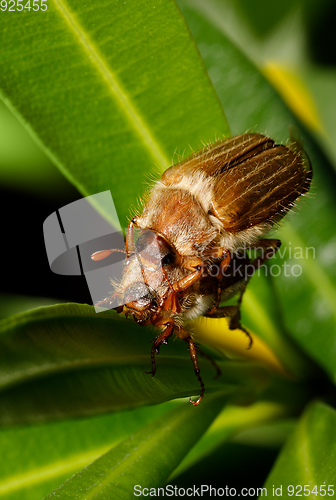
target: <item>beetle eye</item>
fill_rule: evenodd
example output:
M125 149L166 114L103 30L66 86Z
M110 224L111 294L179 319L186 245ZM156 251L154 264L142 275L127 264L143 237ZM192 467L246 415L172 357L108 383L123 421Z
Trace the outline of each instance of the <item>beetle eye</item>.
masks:
M174 263L175 261L175 255L172 253L168 253L163 257L162 262L163 265L170 265Z

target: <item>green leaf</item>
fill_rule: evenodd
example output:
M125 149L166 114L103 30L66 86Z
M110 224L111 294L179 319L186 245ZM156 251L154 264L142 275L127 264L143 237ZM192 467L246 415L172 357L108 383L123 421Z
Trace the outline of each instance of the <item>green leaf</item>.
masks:
M282 488L282 498L289 498L293 496L309 496L303 489L305 484L311 493L316 485L318 496L334 497L335 485L335 477L334 472L336 465L336 442L334 430L336 425L336 413L334 409L323 403L317 402L310 405L302 416L294 432L288 439L264 485L267 489L269 497L273 488ZM325 491L321 490L321 484Z
M298 383L274 377L266 387L259 397L253 404L244 407L228 404L222 411L204 435L173 473L173 478L182 473L196 463L211 457L213 453L217 453L219 448L229 441L237 442L259 446L278 446L284 442L284 433L288 433L288 426L292 425L315 394L314 389L305 383Z
M115 411L147 404L157 404L171 399L199 394L200 387L187 351L187 345L183 342L170 342L157 358L157 372L154 378L145 373L150 370L150 343L154 336L148 328L139 326L132 320L127 320L110 312L95 314L93 307L74 304L66 304L40 308L3 320L0 325L0 425L10 425L21 423L33 423L72 416L92 415L108 411ZM215 368L206 360L201 360L201 370L207 393L215 390L251 401L255 392L263 387L267 377L263 370L246 364L223 362L219 364L223 375L215 379Z
M17 114L52 160L85 196L110 189L123 227L131 204L142 194L144 177L155 170L161 171L170 165L174 154L201 147L203 143L230 134L227 122L181 15L172 0L137 0L129 3L121 0L105 4L90 0L84 3L79 0L49 0L47 10L32 13L14 11L12 15L3 15L0 37L1 52L0 94L11 109Z
M211 456L211 454L225 443L232 440L232 438L246 430L257 427L257 430L263 423L267 423L281 419L291 414L293 410L276 402L264 401L259 401L247 407L240 407L227 405L222 411L199 441L188 454L178 467L174 471L170 479L174 478L204 458ZM259 439L259 446L261 440Z
M55 305L60 303L62 301L58 300L44 297L36 297L6 293L0 293L0 319L3 319L15 314L21 313L29 310L43 306Z
M128 499L144 488L156 488L164 485L169 476L192 447L209 426L221 409L225 400L216 398L209 398L208 403L195 408L188 404L175 409L168 414L151 423L121 443L73 477L46 498L68 498L80 500L111 498Z
M70 420L12 429L0 429L0 497L9 500L39 500L67 479L127 437L158 417L164 418L165 414L173 407L183 405L183 402L170 402L165 404L139 408L132 411L121 412L78 420Z

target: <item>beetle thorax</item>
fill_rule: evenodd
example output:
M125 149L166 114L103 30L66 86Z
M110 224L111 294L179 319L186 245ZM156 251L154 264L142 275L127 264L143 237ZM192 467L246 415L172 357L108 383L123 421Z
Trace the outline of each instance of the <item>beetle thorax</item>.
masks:
M208 248L215 240L218 234L200 203L195 197L187 191L161 186L159 182L154 188L151 194L150 198L137 222L140 228L149 228L163 235L175 248L180 255L185 256L195 256L201 254L202 250Z

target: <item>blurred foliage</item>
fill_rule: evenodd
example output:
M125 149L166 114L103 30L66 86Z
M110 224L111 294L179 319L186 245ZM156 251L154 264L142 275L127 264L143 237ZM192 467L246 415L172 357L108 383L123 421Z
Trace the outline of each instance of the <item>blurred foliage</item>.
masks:
M206 4L200 0L183 2L195 6L198 11L218 29L224 33L246 54L257 64L262 71L270 66L277 68L277 72L291 74L290 79L298 81L303 92L308 95L313 103L320 121L320 129L325 132L316 136L336 169L336 143L334 139L336 127L336 102L334 97L336 85L335 49L336 45L334 25L336 21L335 1L331 0L323 0L319 2L312 0L294 0L276 1L271 4L263 0L252 2L245 0L208 0ZM290 105L293 86L283 79L279 83L274 76L271 80L286 102Z

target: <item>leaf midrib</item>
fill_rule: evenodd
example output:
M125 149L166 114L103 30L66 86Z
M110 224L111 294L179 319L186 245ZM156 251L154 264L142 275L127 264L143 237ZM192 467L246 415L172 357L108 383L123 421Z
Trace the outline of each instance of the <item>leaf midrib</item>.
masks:
M106 82L111 93L116 97L117 101L124 112L130 124L139 136L152 157L155 163L161 170L165 170L169 164L169 160L156 139L151 132L144 119L136 108L136 107L107 62L101 54L93 42L85 32L75 15L72 13L63 0L54 0L55 5L73 33L75 34L78 41L88 55L90 60Z
M47 466L30 470L25 473L12 476L0 482L0 496L16 490L22 489L34 484L41 483L53 478L62 476L68 473L74 472L83 467L84 467L111 449L118 442L115 442L100 448L84 453L69 457L66 462L62 461L48 464Z
M119 462L106 476L103 480L100 480L98 485L90 491L83 494L85 495L78 498L89 500L95 496L100 491L119 476L123 470L126 470L130 463L134 464L154 445L161 442L163 436L173 428L179 428L178 421L185 422L185 415L189 412L181 411L180 414L176 415L173 423L171 420L160 430L145 440L140 445L136 445L130 450L125 455Z
M0 335L6 333L14 327L15 329L38 321L51 320L57 319L59 321L71 319L75 319L84 320L88 318L95 318L94 321L111 320L121 322L129 321L115 314L108 313L110 312L95 313L94 310L88 311L87 307L92 307L85 304L71 303L66 304L57 304L49 306L42 306L11 316L0 321ZM67 311L60 311L60 309L64 309L65 306ZM71 310L72 307L78 310ZM79 307L83 310L78 311Z
M57 359L54 363L40 364L37 366L29 367L13 374L10 371L7 376L0 373L0 391L9 389L23 383L28 383L41 378L41 376L45 377L65 373L69 373L69 370L74 371L78 371L87 367L91 369L98 368L136 368L140 367L144 369L150 365L150 355L124 355L117 358L110 357L102 358L87 358L82 360L65 362L60 364ZM177 366L179 363L182 367L189 365L189 359L180 355L166 356L160 359L160 365L166 367Z

